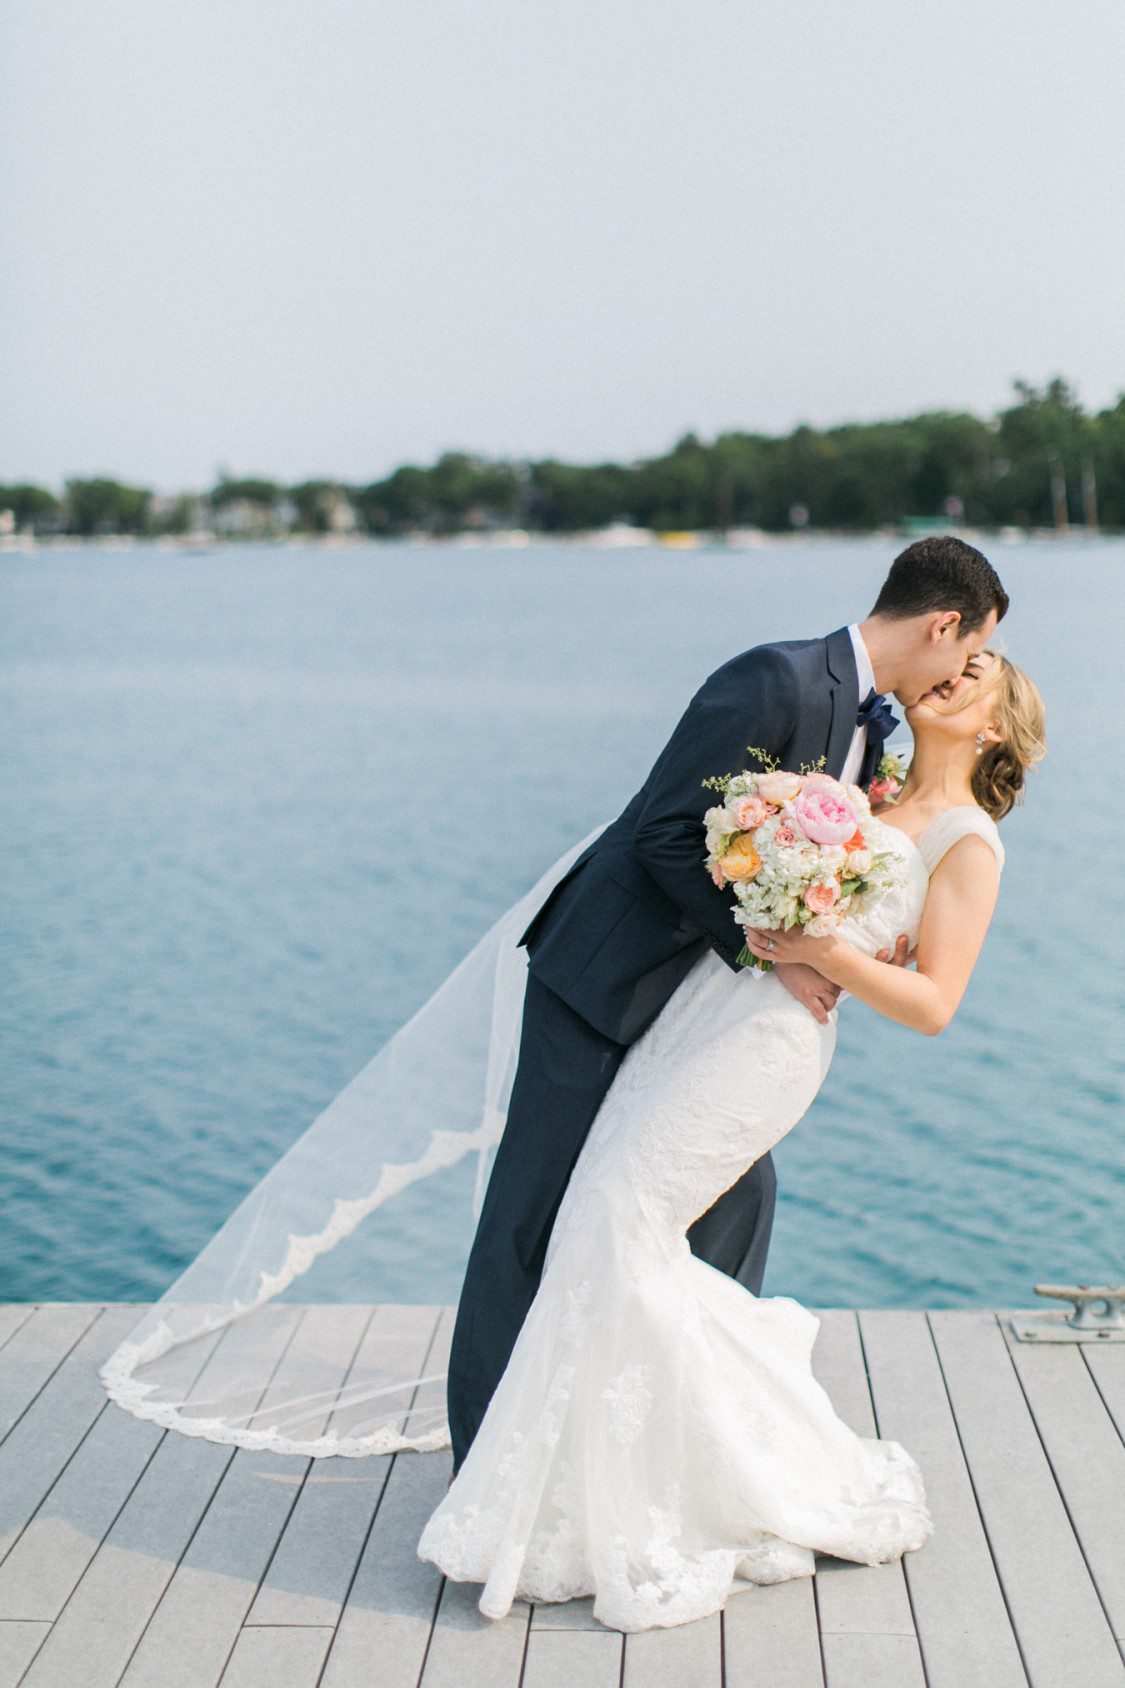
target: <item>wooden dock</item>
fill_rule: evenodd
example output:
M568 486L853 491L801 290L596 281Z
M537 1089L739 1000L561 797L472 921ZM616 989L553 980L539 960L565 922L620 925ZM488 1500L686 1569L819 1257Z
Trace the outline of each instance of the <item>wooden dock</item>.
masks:
M96 1369L141 1316L136 1304L0 1304L0 1687L211 1688L640 1688L1023 1688L1120 1688L1125 1681L1125 1346L1013 1346L1001 1314L984 1311L826 1311L816 1348L817 1375L855 1430L900 1440L921 1463L937 1530L931 1543L902 1562L874 1568L821 1559L816 1577L734 1594L725 1613L690 1625L625 1638L594 1623L586 1603L517 1609L501 1624L480 1617L473 1588L447 1583L414 1553L421 1526L447 1485L446 1453L314 1461L239 1450L161 1430L106 1402ZM451 1324L447 1309L354 1310L418 1348L439 1355ZM330 1310L290 1307L283 1315L306 1335Z

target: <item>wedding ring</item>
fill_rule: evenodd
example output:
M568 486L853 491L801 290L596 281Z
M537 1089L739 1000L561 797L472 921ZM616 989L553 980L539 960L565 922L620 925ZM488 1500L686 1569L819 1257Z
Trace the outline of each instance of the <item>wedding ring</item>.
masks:
M775 943L772 938L768 938L766 942L766 949L771 952L775 947Z

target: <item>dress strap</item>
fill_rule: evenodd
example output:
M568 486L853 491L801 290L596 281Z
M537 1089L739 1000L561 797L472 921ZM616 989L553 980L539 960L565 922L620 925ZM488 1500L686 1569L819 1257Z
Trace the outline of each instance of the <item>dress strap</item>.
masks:
M972 835L981 837L994 851L999 869L1003 870L1005 854L996 824L986 812L975 805L961 805L945 811L927 826L917 839L917 847L922 857L928 874L932 875L948 850L962 838Z

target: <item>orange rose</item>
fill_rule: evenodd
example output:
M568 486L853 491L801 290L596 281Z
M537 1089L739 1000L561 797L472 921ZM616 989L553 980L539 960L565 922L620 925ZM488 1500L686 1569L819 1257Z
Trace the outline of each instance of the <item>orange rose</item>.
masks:
M718 864L725 878L729 881L748 881L754 878L762 867L762 859L756 850L749 836L745 834L735 840Z
M858 826L852 838L845 843L844 848L849 852L867 849L867 844L861 830Z

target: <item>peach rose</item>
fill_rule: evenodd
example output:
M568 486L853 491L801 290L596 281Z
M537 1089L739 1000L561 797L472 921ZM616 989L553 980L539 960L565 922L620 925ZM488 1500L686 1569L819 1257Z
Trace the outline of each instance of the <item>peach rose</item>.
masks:
M782 821L778 826L774 835L775 843L782 848L792 847L798 843L798 834L795 828L787 821Z
M749 836L743 835L734 842L718 864L727 881L735 882L752 880L761 869L762 861Z
M806 787L794 801L795 819L802 832L813 842L824 845L843 845L856 831L858 823L855 811L842 794L842 787L839 792L823 787Z
M761 774L756 776L758 795L768 804L779 805L796 797L801 789L802 779L797 775L779 770Z
M803 901L814 915L824 915L830 912L840 897L840 885L834 880L818 880L809 885L804 893Z
M749 796L734 799L728 805L728 810L739 830L752 830L762 824L769 812L766 802L759 796Z

